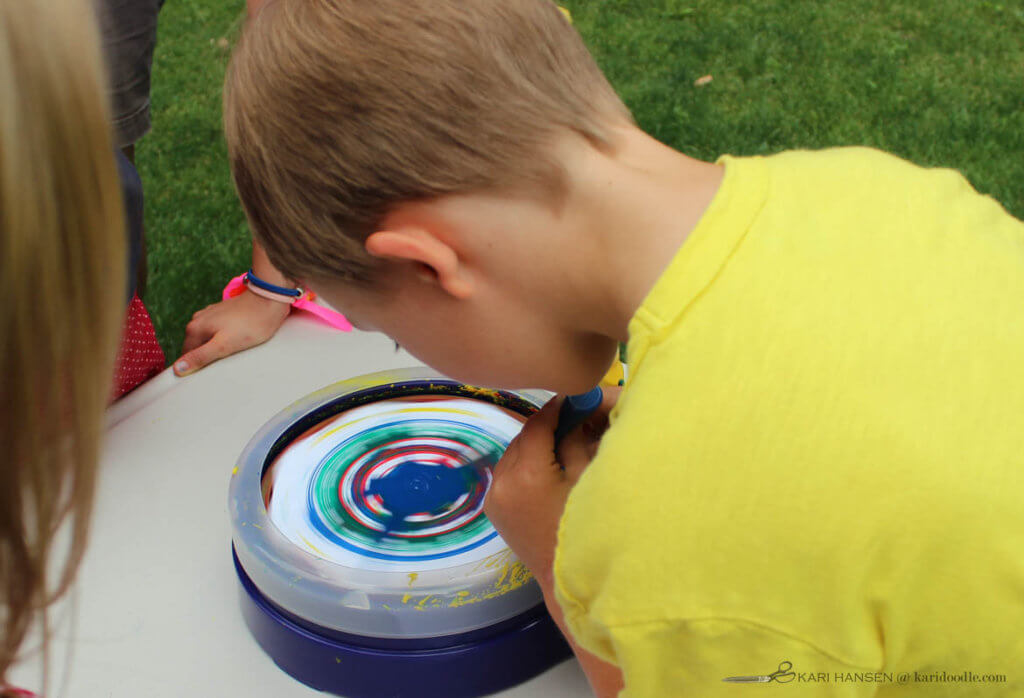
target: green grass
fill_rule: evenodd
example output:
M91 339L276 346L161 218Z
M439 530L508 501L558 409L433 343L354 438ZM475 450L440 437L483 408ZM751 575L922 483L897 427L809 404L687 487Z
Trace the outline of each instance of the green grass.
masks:
M173 0L161 12L152 80L153 130L137 147L136 160L144 183L149 270L146 301L168 361L179 355L185 327L193 312L217 300L226 281L249 267L250 246L246 222L233 190L221 126L221 87L230 50L222 40L235 36L243 18L241 3L222 0Z
M712 160L722 153L759 154L789 149L858 144L879 147L921 164L949 166L962 170L980 191L991 194L1020 218L1024 213L1024 46L1024 9L1016 2L944 0L746 0L742 2L655 0L564 0L589 46L645 131L692 156ZM234 36L241 22L241 8L223 0L174 0L163 9L153 79L154 130L140 145L137 157L146 188L150 262L148 303L169 360L178 354L185 325L194 311L216 300L225 281L248 267L249 245L244 219L232 191L220 125L220 89L228 52L217 41ZM699 88L693 81L707 74L714 80Z

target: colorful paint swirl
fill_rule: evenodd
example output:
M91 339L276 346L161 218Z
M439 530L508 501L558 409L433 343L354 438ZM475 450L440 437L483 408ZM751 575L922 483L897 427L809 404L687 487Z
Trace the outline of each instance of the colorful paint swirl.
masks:
M426 396L385 400L347 410L314 427L290 443L264 474L264 496L270 520L290 541L324 559L351 567L413 571L442 568L483 558L506 548L481 510L491 477L489 467L465 467L483 457L500 455L522 427L524 417L483 400Z

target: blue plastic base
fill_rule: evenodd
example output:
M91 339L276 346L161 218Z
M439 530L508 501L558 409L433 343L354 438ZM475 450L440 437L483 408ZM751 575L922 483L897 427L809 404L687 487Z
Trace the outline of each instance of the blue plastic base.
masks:
M258 643L280 668L296 679L313 688L348 698L476 698L514 686L571 657L571 650L542 605L499 625L451 638L393 641L342 635L304 623L266 599L249 578L232 549L235 567L242 585L241 606L246 623Z

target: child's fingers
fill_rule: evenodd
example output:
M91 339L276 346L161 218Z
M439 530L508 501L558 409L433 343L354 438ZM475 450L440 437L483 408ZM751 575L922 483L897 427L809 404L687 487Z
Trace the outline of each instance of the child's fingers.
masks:
M185 337L182 350L183 354L190 352L211 339L215 335L216 331L207 327L204 316L206 308L195 313L185 329Z
M568 481L574 485L591 461L596 453L603 433L607 426L607 416L599 413L589 418L581 427L567 434L559 445L558 458L565 470Z
M212 363L235 352L221 337L219 332L197 348L187 352L174 363L173 372L179 376L189 375Z
M556 445L557 455L564 464L561 457L565 452L564 444L574 435L578 436L585 427L592 433L596 431L599 435L607 428L608 418L618 399L621 388L617 387L602 387L602 402L579 424L563 435L560 443Z
M560 407L565 398L557 396L551 399L537 412L529 418L518 437L530 444L530 449L553 451L554 435L557 425Z
M550 464L553 460L554 431L557 421L561 399L556 397L551 399L536 413L529 418L517 436L510 444L494 469L494 475L496 479L520 467L520 463L527 463L526 467L530 467L539 460L545 465Z
M530 463L542 462L546 465L551 463L554 459L554 433L557 426L559 410L564 398L555 397L550 400L536 413L530 417L515 440L521 458Z
M609 428L609 414L614 407L622 390L618 387L605 388L601 406L578 427L566 435L559 445L557 457L565 470L569 481L574 484L596 454L604 433Z

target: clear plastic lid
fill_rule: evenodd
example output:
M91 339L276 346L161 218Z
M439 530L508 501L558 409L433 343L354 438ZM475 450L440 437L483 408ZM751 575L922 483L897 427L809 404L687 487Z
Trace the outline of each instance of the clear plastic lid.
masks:
M493 465L529 415L552 397L545 391L498 391L459 384L420 368L369 374L335 384L304 398L278 414L254 436L241 455L230 487L229 502L235 548L243 568L264 596L287 611L319 627L361 636L394 639L432 638L476 631L528 611L543 600L530 573L493 530L482 509Z

